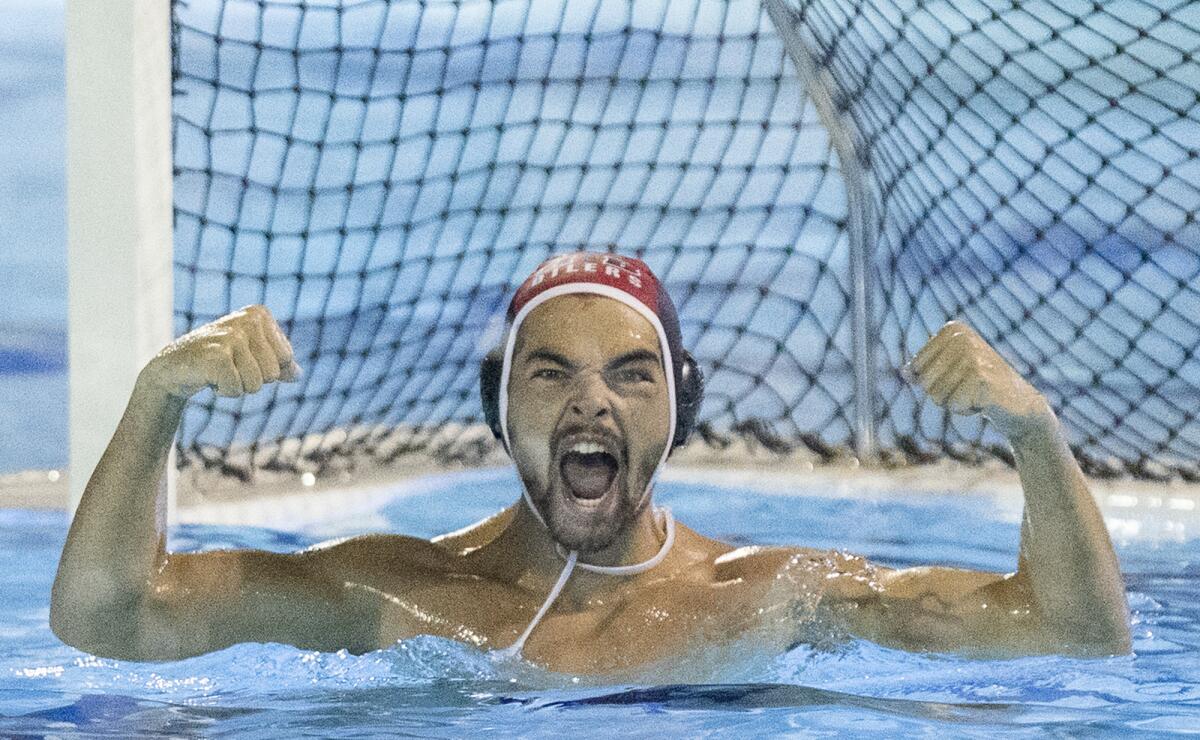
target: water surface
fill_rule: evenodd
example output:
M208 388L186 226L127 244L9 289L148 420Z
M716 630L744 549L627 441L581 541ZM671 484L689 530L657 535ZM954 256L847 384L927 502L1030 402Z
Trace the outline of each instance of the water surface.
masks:
M1191 730L1200 727L1200 554L1196 539L1117 537L1134 621L1134 656L1087 660L1047 657L986 661L890 650L862 640L817 647L803 644L780 656L721 650L688 681L619 683L552 673L527 664L504 664L458 643L423 636L361 656L300 650L289 646L248 644L174 663L136 663L92 657L60 643L47 627L49 590L67 524L62 513L0 511L0 734L150 736L201 733L259 736L424 735L560 736L570 732L673 736L711 733L917 733L1035 736L1045 732L1118 734ZM731 541L842 547L895 567L928 562L1004 571L1014 567L1018 530L1013 508L979 496L898 495L885 501L814 495L785 495L667 482L658 496L684 522L706 534ZM286 551L353 531L384 530L429 535L461 526L512 501L516 482L509 471L476 471L396 498L369 517L327 521L296 533L239 527L183 526L173 533L172 548L192 550L234 546Z

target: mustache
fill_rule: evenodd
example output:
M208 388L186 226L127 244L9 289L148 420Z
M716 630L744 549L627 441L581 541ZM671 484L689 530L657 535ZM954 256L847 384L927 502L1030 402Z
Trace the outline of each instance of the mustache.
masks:
M551 439L551 448L557 456L562 454L565 443L572 441L594 441L604 447L619 460L623 460L625 456L625 446L623 437L610 429L593 425L572 424L555 431Z

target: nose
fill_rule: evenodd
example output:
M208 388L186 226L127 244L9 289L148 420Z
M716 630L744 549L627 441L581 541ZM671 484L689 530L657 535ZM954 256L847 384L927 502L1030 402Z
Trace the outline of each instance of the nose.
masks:
M604 383L594 373L585 373L586 379L582 379L569 403L569 409L572 415L583 421L590 421L607 417L610 413L609 401Z

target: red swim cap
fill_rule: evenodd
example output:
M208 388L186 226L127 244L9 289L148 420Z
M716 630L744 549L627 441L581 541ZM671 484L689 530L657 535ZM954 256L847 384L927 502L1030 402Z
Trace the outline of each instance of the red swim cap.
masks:
M543 302L543 295L551 296L569 292L584 292L608 295L634 307L643 314L647 309L654 318L649 317L663 341L664 357L671 368L675 387L679 385L684 354L679 320L674 303L650 268L641 260L614 254L587 252L575 252L550 257L538 266L516 291L507 310L507 320L515 333L517 318L531 302Z
M660 313L660 296L665 295L657 279L644 262L634 258L626 258L613 254L577 252L552 257L541 263L516 291L508 309L508 321L512 321L524 306L541 293L563 285L583 283L608 286L625 292L656 314Z

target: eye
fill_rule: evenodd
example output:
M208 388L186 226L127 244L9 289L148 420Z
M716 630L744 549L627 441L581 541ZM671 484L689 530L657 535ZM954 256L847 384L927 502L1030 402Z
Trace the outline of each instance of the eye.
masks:
M562 370L554 368L540 368L531 373L531 378L555 381L563 379L566 375Z
M641 368L622 368L616 372L616 380L621 383L625 384L644 383L650 383L654 381L654 376L649 370Z

